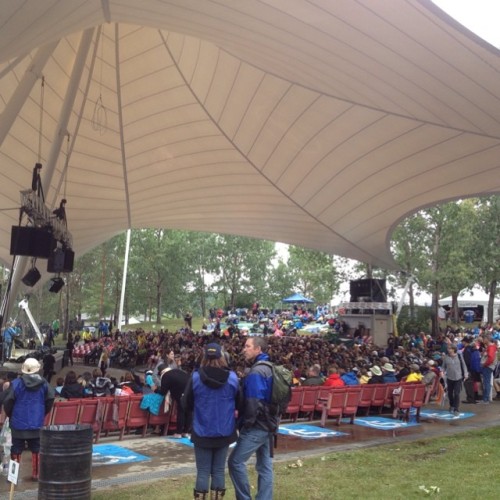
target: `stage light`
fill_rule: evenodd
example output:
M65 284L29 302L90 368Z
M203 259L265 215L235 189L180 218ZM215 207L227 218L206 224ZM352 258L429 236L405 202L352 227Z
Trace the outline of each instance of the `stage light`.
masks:
M51 278L52 283L49 289L49 292L56 293L57 293L62 289L65 284L64 280L61 277Z
M33 267L28 271L22 279L21 281L27 286L32 287L39 281L41 277L40 273L36 267Z

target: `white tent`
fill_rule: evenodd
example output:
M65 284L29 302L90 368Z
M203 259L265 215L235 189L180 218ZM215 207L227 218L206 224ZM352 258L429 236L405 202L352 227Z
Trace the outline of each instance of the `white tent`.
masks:
M489 296L486 292L478 287L475 287L471 290L465 289L460 292L458 298L458 307L462 309L468 309L466 308L474 309L479 306L483 307L483 321L487 321L487 311ZM494 302L494 320L500 313L500 297L496 296ZM438 301L441 306L452 306L452 296L447 297L443 298Z
M10 227L18 223L21 190L30 189L33 165L39 160L46 205L51 211L67 198L66 211L76 257L129 228L159 227L229 233L284 242L349 257L386 268L396 267L389 247L392 230L402 218L422 208L460 197L500 193L500 52L454 21L429 0L286 1L280 0L0 0L0 259L10 266Z

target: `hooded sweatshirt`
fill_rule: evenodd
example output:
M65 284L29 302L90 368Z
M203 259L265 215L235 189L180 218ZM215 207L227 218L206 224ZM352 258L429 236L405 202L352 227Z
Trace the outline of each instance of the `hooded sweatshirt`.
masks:
M193 431L191 435L191 441L197 446L215 448L226 446L237 440L235 410L239 407L240 395L239 381L236 374L232 371L216 367L202 367L197 371L193 373L186 387L182 400L183 407L189 410L193 410Z
M37 373L35 374L23 374L22 377L13 380L8 390L8 393L4 401L4 408L6 413L10 420L10 425L12 433L12 437L23 439L31 439L39 437L39 433L40 429L43 425L45 416L52 408L55 396L54 389Z

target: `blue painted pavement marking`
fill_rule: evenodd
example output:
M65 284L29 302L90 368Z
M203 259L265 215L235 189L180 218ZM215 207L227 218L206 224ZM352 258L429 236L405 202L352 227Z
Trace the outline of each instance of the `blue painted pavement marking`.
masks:
M185 437L179 438L168 437L167 439L169 442L178 443L189 447L194 448L194 446L192 442L191 443L190 438Z
M466 419L474 416L475 414L471 412L460 412L459 416L455 416L451 413L445 410L438 410L422 409L420 415L420 419L433 419L449 421L454 420Z
M421 425L415 422L405 422L398 420L390 418L371 416L373 417L358 417L354 420L354 424L371 428L382 430L389 430L402 429Z
M347 433L342 432L320 427L304 424L287 424L285 425L280 425L279 430L279 434L287 435L297 437L304 439L316 439L330 437L334 437L348 435Z
M131 463L134 462L147 461L152 460L148 457L132 451L126 448L114 445L100 444L102 445L93 445L92 464L94 466Z
M171 437L167 437L167 441L171 442L172 443L176 443L184 445L189 447L194 448L194 444L189 440L191 439L186 437L178 438L174 438L170 436ZM235 446L235 443L231 443L229 447L231 448Z

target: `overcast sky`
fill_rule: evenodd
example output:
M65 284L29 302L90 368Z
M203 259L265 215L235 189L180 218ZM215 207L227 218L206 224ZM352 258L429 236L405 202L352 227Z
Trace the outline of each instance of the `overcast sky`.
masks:
M500 49L500 0L433 0L433 2L466 27L496 47Z

